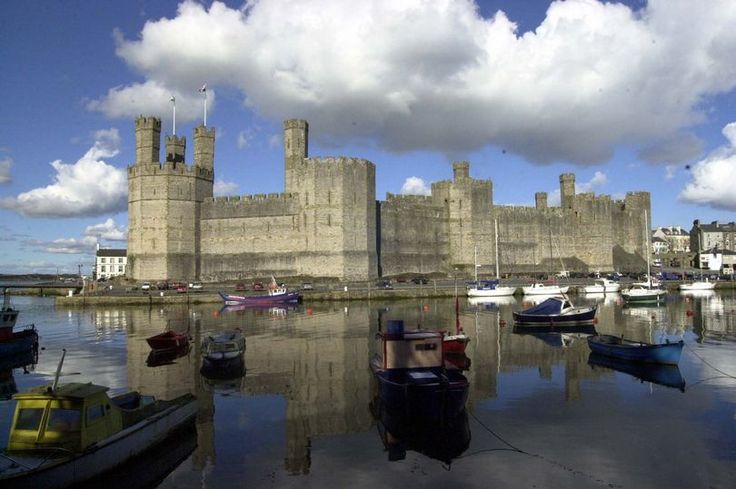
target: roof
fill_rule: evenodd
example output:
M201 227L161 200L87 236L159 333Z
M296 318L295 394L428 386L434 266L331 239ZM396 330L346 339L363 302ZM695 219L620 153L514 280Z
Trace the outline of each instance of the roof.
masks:
M55 397L62 397L82 399L101 392L106 392L110 388L89 383L68 383L58 385L56 390L53 395ZM51 396L51 385L43 385L32 388L25 392L12 396L16 399L28 399Z
M728 223L721 223L717 221L713 221L712 223L708 224L700 224L700 229L706 232L732 232L736 231L736 223L732 222Z
M101 257L127 257L127 249L100 249L96 251L96 256Z

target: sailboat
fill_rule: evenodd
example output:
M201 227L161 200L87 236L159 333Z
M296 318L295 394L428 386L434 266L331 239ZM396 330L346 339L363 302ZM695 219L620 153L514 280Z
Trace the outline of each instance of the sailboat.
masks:
M569 286L561 286L555 283L547 283L535 282L528 286L522 287L523 295L560 295L565 294L569 291ZM549 233L550 239L550 258L552 258L552 244L551 225L550 228ZM562 262L561 256L560 261Z
M684 292L697 291L709 291L715 289L715 282L710 282L707 278L703 279L701 271L700 280L697 280L690 283L683 283L679 285L679 290ZM702 249L702 245L699 245L698 249L701 250ZM700 233L698 236L700 242Z
M511 296L516 292L516 287L500 286L499 260L498 245L498 227L497 220L494 220L495 251L496 255L495 259L496 267L496 278L493 280L478 281L477 273L479 266L477 256L477 246L474 251L475 271L475 278L474 287L468 288L467 295L470 297L488 297Z
M644 224L646 247L645 251L647 264L647 273L648 281L644 284L638 283L620 293L626 303L657 303L664 300L667 294L666 290L659 288L653 286L651 277L650 252L648 222L648 215L645 210L644 218Z

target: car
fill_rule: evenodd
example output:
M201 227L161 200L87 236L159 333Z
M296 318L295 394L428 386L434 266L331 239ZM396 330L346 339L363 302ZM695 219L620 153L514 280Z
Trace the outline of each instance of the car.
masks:
M203 288L203 286L201 282L193 282L189 283L189 289L194 290L202 290Z
M312 283L304 283L301 285L301 289L304 290L313 290L314 288L314 287Z
M176 292L179 293L186 293L188 290L188 288L186 284L179 284L176 288Z
M246 285L243 283L237 283L235 287L235 290L238 291L246 291L247 289Z
M141 285L140 289L146 291L150 291L151 289L151 285L149 282L145 282Z
M260 282L254 282L253 285L253 290L260 291L260 290L264 290L264 287L262 283Z
M381 280L383 281L378 281L376 285L378 288L389 289L393 289L392 285L390 280Z
M415 277L413 278L412 278L411 282L415 284L428 284L428 279L424 277Z
M156 284L158 285L156 286L158 290L165 290L169 289L169 285L168 281L162 281Z

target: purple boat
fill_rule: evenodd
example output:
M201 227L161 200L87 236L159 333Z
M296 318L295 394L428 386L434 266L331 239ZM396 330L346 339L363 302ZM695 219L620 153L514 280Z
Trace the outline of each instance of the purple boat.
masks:
M227 306L245 305L258 306L266 306L290 303L298 303L301 297L299 293L295 292L288 292L286 288L279 287L268 290L268 295L252 295L244 296L228 294L222 292L218 292Z

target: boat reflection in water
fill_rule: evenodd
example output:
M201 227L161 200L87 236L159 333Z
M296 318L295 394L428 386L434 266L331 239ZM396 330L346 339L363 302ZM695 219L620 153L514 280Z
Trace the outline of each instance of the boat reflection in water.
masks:
M0 358L0 399L6 400L11 398L12 395L18 392L15 381L13 369L22 368L25 374L34 367L38 361L38 353L36 349L30 349L10 355L6 355Z
M671 365L636 362L631 362L591 352L588 360L588 364L593 367L603 367L624 373L637 378L644 382L649 382L664 386L678 389L684 393L686 383L677 365Z
M188 343L177 348L159 349L151 350L146 360L146 365L150 367L174 364L176 359L187 356L192 348Z
M593 335L597 334L595 327L592 323L590 324L565 326L563 325L522 325L524 326L515 325L512 330L514 334L531 334L542 339L540 335L547 334L559 335L564 334Z
M396 461L405 459L407 451L414 451L449 465L469 447L471 436L467 413L464 407L460 412L453 415L444 415L439 411L434 417L414 416L399 408L387 405L378 395L371 403L370 407L372 415L376 421L380 437L388 454L388 461Z

